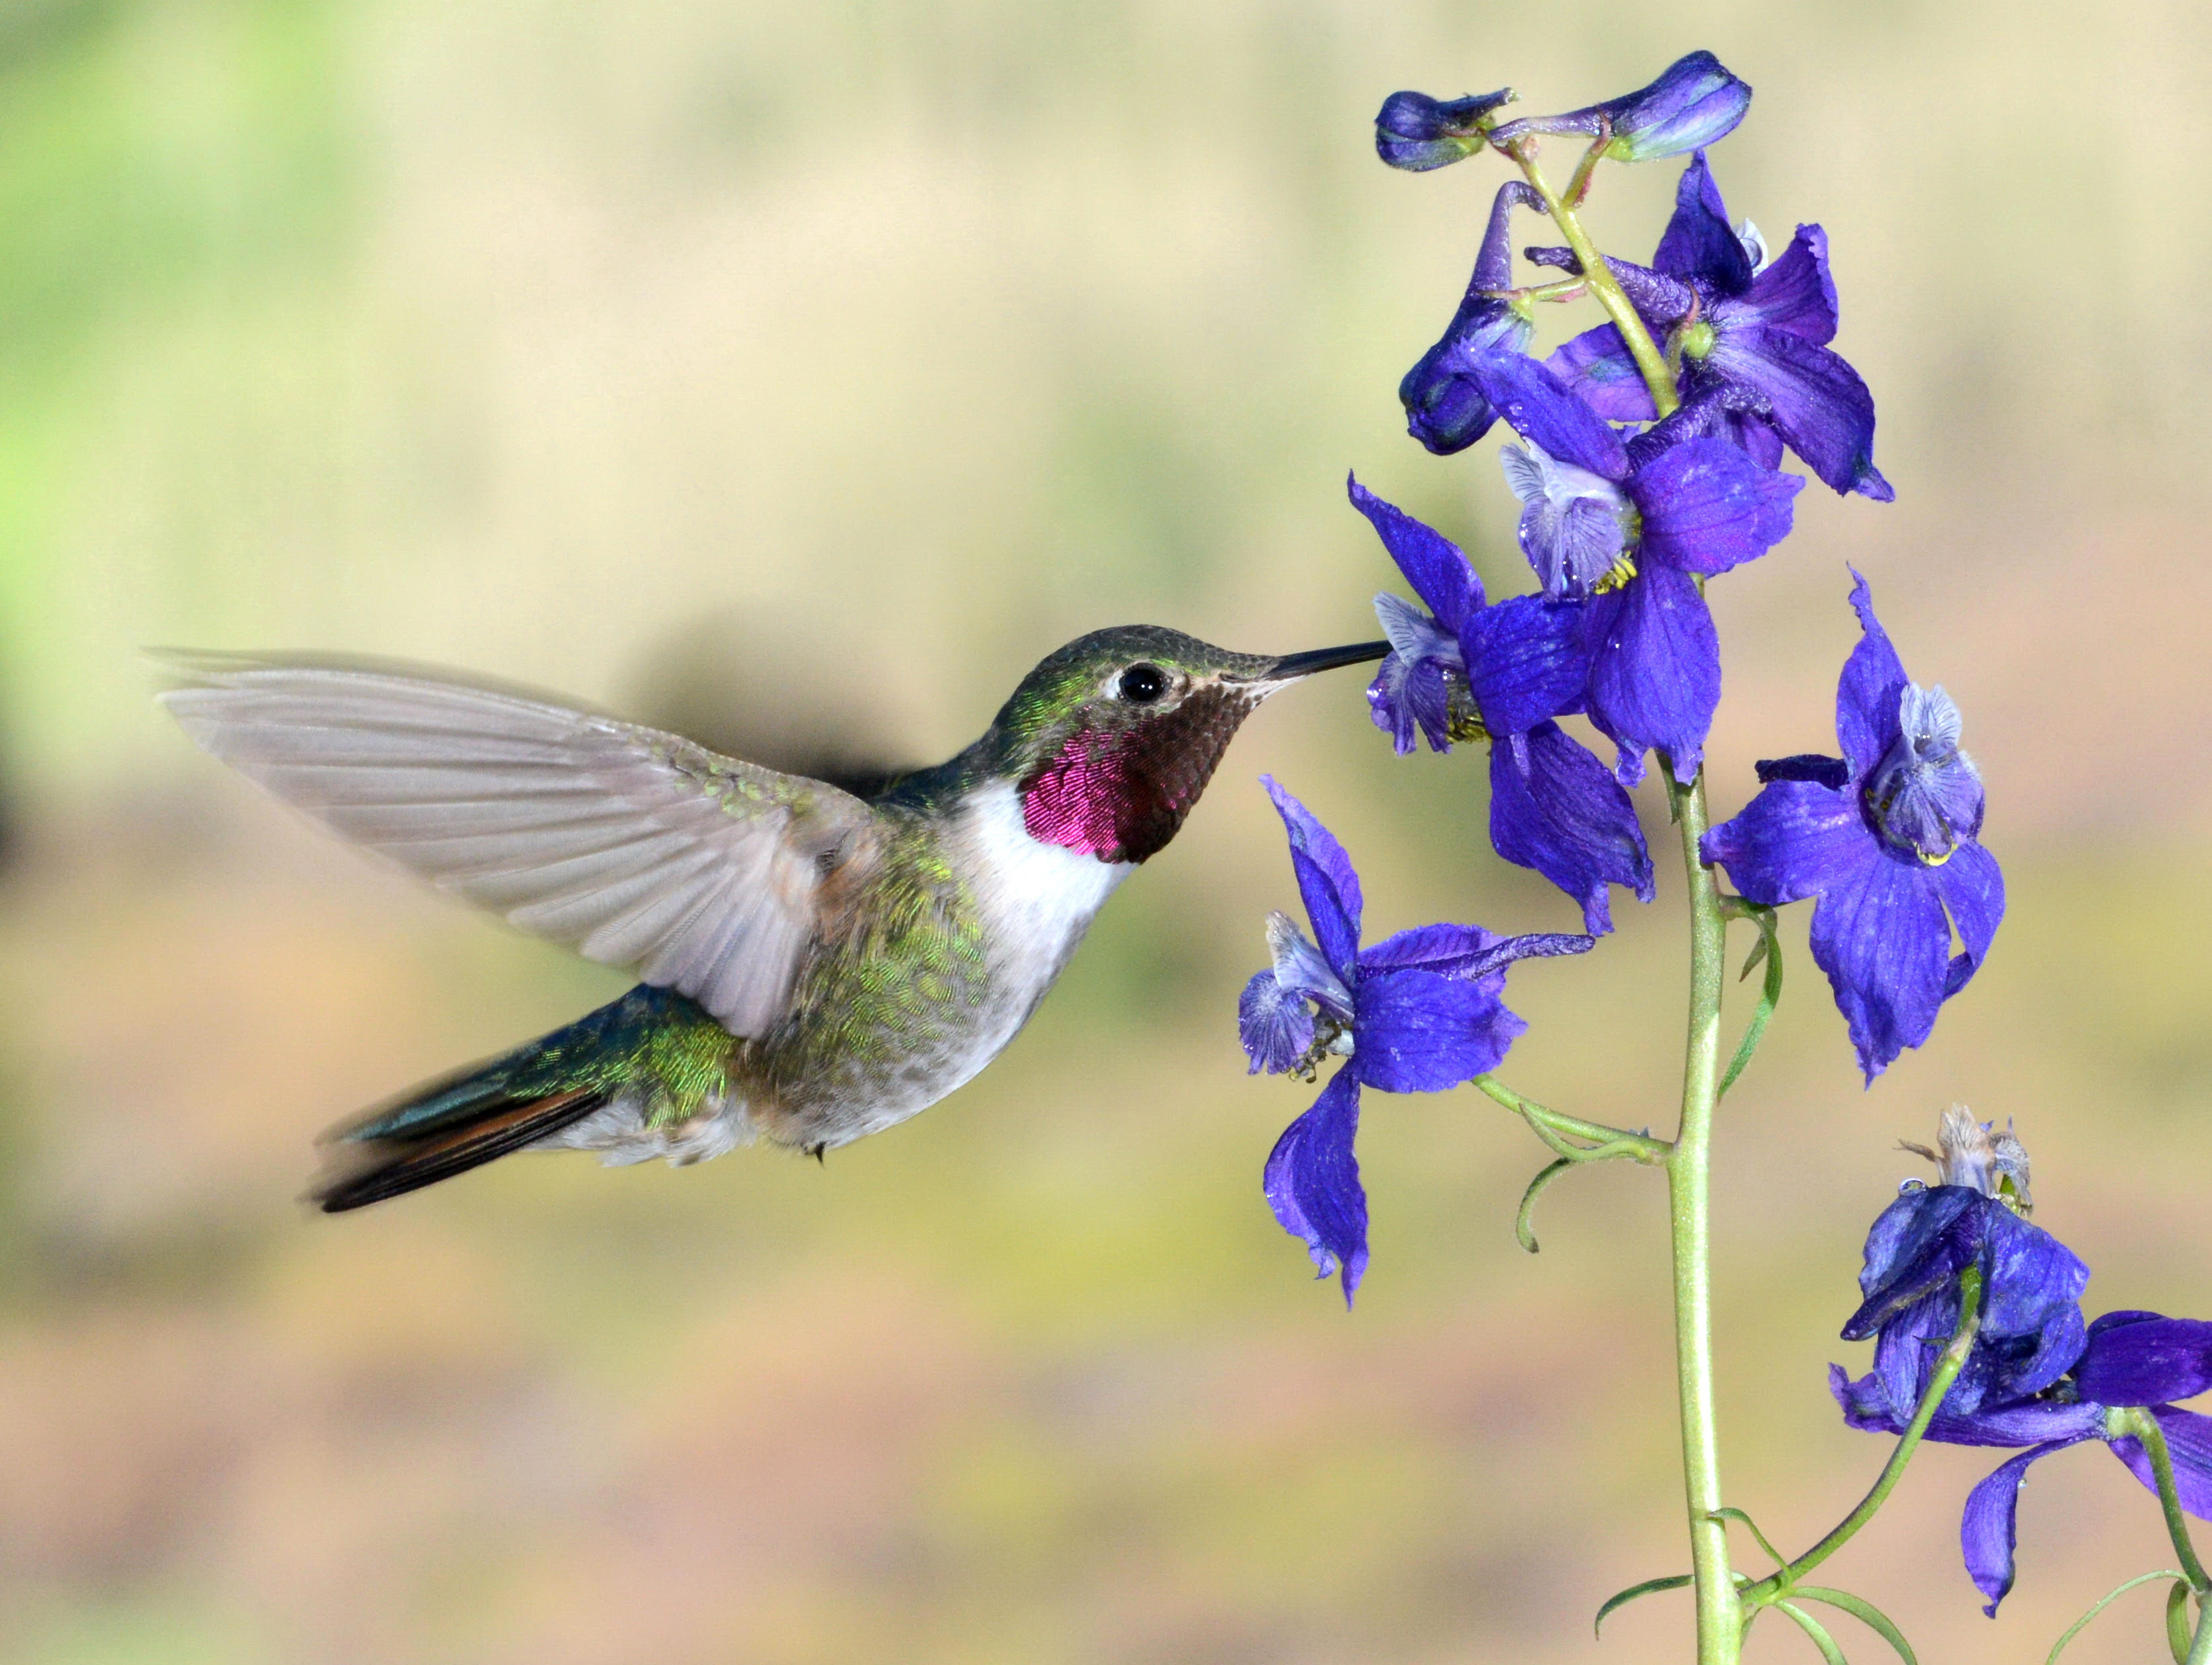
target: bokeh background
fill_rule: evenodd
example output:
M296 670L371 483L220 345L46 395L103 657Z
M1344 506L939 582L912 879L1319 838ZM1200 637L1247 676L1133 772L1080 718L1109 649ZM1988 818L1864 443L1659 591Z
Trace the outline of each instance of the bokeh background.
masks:
M1754 757L1826 747L1856 562L1917 676L1948 684L1986 775L2012 908L1990 968L1919 1052L1863 1092L1802 935L1769 1046L1725 1108L1716 1190L1729 1495L1786 1543L1808 1543L1858 1495L1885 1449L1841 1428L1823 1387L1865 1230L1952 1099L2020 1122L2045 1223L2096 1267L2089 1303L2212 1315L2207 566L2212 14L2182 0L1501 6L1456 0L6 0L0 36L0 1657L10 1662L748 1663L1552 1661L1683 1657L1687 1603L1656 1597L1589 1634L1604 1595L1680 1565L1661 1188L1641 1170L1580 1174L1549 1194L1535 1259L1514 1246L1512 1205L1545 1153L1473 1093L1371 1102L1363 1139L1376 1261L1352 1316L1263 1208L1257 1170L1301 1090L1244 1075L1231 1012L1290 878L1256 775L1291 782L1362 860L1377 930L1442 918L1568 929L1565 900L1486 853L1480 758L1393 758L1348 678L1279 700L1254 720L1182 838L1117 897L1059 991L1000 1064L949 1103L821 1166L757 1151L682 1174L533 1157L337 1221L296 1206L317 1129L414 1079L552 1026L623 986L323 842L192 750L151 707L141 643L320 647L443 661L563 690L737 746L897 764L953 750L1043 650L1089 627L1145 619L1261 651L1358 638L1390 569L1341 493L1346 469L1462 538L1496 587L1527 587L1492 448L1439 462L1403 437L1394 390L1464 283L1496 165L1413 178L1375 163L1366 123L1388 91L1519 86L1536 110L1626 91L1692 46L1715 48L1759 94L1717 164L1731 205L1775 239L1817 217L1832 235L1848 352L1877 392L1892 507L1808 491L1793 543L1716 587L1730 690L1713 750L1717 808L1743 801ZM2094 1447L2038 1469L2022 1509L2021 1588L1992 1625L1956 1564L1956 1508L1986 1455L1929 1449L1893 1508L1829 1571L1890 1608L1933 1660L2033 1658L2098 1593L2169 1558L2148 1497ZM1662 860L1662 896L1589 958L1517 972L1517 1085L1608 1120L1669 1126L1682 994L1679 879ZM1610 247L1647 252L1676 169L1607 174L1592 219ZM2076 1644L2083 1662L2148 1656L2157 1603L2140 1593ZM1774 1620L1753 1656L1799 1657L1803 1641Z

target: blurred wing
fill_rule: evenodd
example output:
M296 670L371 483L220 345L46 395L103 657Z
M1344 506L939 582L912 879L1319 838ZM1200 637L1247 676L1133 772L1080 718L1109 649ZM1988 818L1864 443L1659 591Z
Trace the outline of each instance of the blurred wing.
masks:
M817 899L826 874L874 851L877 823L865 803L830 786L728 759L679 737L515 694L344 662L166 653L159 658L179 684L160 696L196 743L319 823L502 915L515 926L696 1000L736 1036L763 1036L783 1017L797 965L814 933Z

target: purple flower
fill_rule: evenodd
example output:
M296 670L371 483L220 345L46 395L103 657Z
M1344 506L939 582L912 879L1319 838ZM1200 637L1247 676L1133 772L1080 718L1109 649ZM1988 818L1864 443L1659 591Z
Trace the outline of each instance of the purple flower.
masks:
M1656 893L1651 860L1631 799L1605 766L1551 720L1580 708L1590 661L1589 632L1577 605L1530 596L1487 605L1483 586L1459 547L1352 481L1349 492L1429 611L1387 593L1376 597L1376 614L1392 646L1368 692L1374 720L1405 755L1422 735L1435 751L1449 750L1452 740L1490 740L1491 836L1500 856L1541 873L1583 906L1586 929L1595 936L1612 930L1607 886L1620 884L1648 902Z
M2212 1323L2125 1310L2105 1314L2087 1327L2086 1345L2066 1377L2042 1393L1954 1414L1950 1395L1928 1429L1927 1437L1951 1443L2027 1449L1994 1470L1969 1492L1960 1522L1964 1562L1991 1616L2014 1584L2018 1494L2029 1467L2051 1453L2091 1439L2100 1439L2148 1489L2157 1490L2149 1455L2116 1412L2146 1409L2162 1431L2172 1458L2179 1501L2189 1515L2212 1521L2212 1419L2173 1404L2212 1389ZM1838 1366L1831 1366L1831 1387L1851 1426L1871 1431L1901 1432L1907 1420L1869 1389L1873 1376L1855 1382Z
M1429 171L1456 161L1486 147L1497 110L1516 96L1509 88L1490 94L1442 101L1419 92L1400 91L1388 98L1376 118L1376 143L1378 155L1388 165L1409 171Z
M1895 495L1873 463L1875 403L1857 373L1829 347L1838 324L1836 289L1829 272L1826 235L1819 225L1801 225L1784 254L1764 266L1765 245L1753 228L1731 229L1722 197L1700 152L1681 177L1676 209L1650 268L1608 261L1646 323L1680 353L1683 402L1711 431L1723 431L1764 461L1783 441L1831 488L1887 501ZM1616 328L1608 324L1566 343L1547 362L1604 416L1619 421L1651 421L1656 410ZM1580 269L1569 250L1530 250L1541 264Z
M1366 1206L1353 1148L1361 1085L1394 1092L1443 1091L1493 1070L1526 1024L1502 1004L1505 969L1519 958L1584 952L1594 945L1588 936L1545 934L1503 939L1479 927L1437 924L1403 932L1364 950L1359 945L1362 899L1358 876L1339 842L1295 799L1271 778L1264 781L1288 830L1293 869L1315 935L1310 942L1284 913L1272 915L1267 930L1274 964L1251 979L1240 1000L1239 1030L1253 1072L1296 1073L1310 1079L1320 1061L1334 1054L1346 1060L1312 1107L1286 1129L1267 1161L1264 1193L1284 1230L1304 1240L1322 1277L1339 1272L1348 1304L1367 1265Z
M1510 219L1514 207L1541 208L1534 191L1521 180L1503 185L1494 198L1487 229L1468 289L1445 333L1402 378L1399 392L1407 415L1408 431L1436 455L1451 454L1480 440L1496 420L1497 412L1475 378L1475 368L1497 355L1519 357L1534 330L1524 303L1518 304L1496 296L1512 284Z
M1520 355L1486 359L1474 372L1485 394L1528 444L1501 453L1509 483L1523 504L1519 541L1551 597L1589 598L1593 654L1586 703L1591 719L1619 747L1623 779L1641 778L1643 753L1656 748L1680 779L1696 773L1720 691L1718 638L1695 577L1719 574L1759 556L1790 532L1799 477L1773 473L1725 440L1703 435L1686 437L1667 424L1626 441L1547 367Z
M1856 574L1851 598L1864 634L1839 679L1837 724L1843 759L1808 755L1759 763L1763 788L1741 814L1705 835L1702 859L1723 867L1742 896L1769 906L1815 897L1810 936L1813 957L1829 978L1869 1083L1901 1052L1926 1041L1942 1003L1966 986L1983 961L2004 912L2003 879L1996 861L1978 843L1984 790L1972 761L1958 747L1960 716L1942 688L1923 690L1910 683L1873 610L1866 581ZM1948 953L1954 927L1964 951Z
M2081 1354L2085 1331L2078 1304L2089 1270L2064 1245L2021 1217L2029 1202L2027 1154L2009 1129L2001 1135L1955 1104L1942 1117L1939 1152L1908 1145L1938 1162L1940 1183L1929 1188L1914 1181L1877 1220L1868 1236L1860 1285L1864 1300L1843 1328L1844 1340L1876 1340L1875 1370L1858 1387L1866 1399L1900 1421L1909 1421L1961 1313L1960 1279L1968 1267L1978 1267L1984 1280L1980 1322L1973 1349L1944 1400L1943 1412L1954 1416L2033 1396L2055 1383Z
M2078 1305L2089 1269L2060 1243L2020 1217L2029 1205L2027 1157L2018 1139L1956 1106L1944 1112L1939 1152L1906 1146L1939 1162L1939 1186L1910 1188L1878 1218L1868 1238L1861 1286L1866 1299L1842 1332L1846 1340L1876 1336L1875 1369L1858 1381L1832 1364L1829 1385L1852 1428L1899 1434L1908 1426L1961 1311L1958 1280L1967 1266L1979 1266L1984 1281L1981 1321L1970 1356L1929 1425L1925 1437L1942 1443L2029 1449L2002 1464L1970 1492L1960 1524L1964 1559L1992 1615L2013 1584L2017 1494L2028 1467L2049 1453L2091 1438L2102 1438L2148 1488L2157 1489L2149 1458L2118 1412L2148 1409L2166 1436L2184 1509L2212 1520L2212 1420L2171 1404L2212 1389L2212 1324L2130 1310L2106 1314L2084 1328Z
M1725 69L1710 52L1697 51L1678 60L1650 85L1634 93L1564 115L1517 120L1496 130L1501 145L1527 133L1571 133L1609 137L1606 155L1626 162L1659 160L1713 144L1733 131L1747 110L1753 89Z

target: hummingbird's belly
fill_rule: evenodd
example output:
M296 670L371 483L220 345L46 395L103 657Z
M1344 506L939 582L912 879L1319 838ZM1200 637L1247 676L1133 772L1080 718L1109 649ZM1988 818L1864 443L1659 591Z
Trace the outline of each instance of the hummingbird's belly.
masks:
M948 964L963 964L963 945L974 950L973 971L946 979L918 975L908 1008L915 1017L896 1048L855 1047L842 1069L830 1071L827 1092L792 1095L763 1121L769 1136L807 1148L842 1145L904 1120L963 1086L1000 1054L1018 1034L1066 965L1103 902L1134 868L1039 842L1028 833L1012 785L998 781L976 791L946 837L946 865L958 878L959 900L947 913Z
M774 1036L734 1048L727 1087L673 1122L645 1095L626 1096L546 1141L546 1145L596 1150L611 1164L661 1158L678 1164L699 1161L761 1138L814 1152L843 1145L908 1118L971 1080L1013 1040L1066 963L1098 909L1134 864L1109 863L1030 837L1012 786L999 782L976 791L939 844L909 852L890 881L902 886L856 948L820 954L802 970L791 1017Z

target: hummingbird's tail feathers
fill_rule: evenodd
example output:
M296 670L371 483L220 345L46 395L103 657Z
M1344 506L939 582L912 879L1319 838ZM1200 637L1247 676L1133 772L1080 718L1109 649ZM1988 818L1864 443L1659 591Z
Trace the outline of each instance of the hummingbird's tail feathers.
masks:
M408 1193L468 1170L561 1131L603 1107L607 1095L588 1087L532 1098L497 1098L459 1117L451 1115L434 1119L428 1132L351 1135L308 1193L314 1203L325 1212L344 1212Z
M873 811L837 788L721 757L679 737L496 688L337 659L169 653L162 659L173 684L159 696L196 743L324 826L505 917L515 926L695 998L737 1036L764 1036L785 1017L794 980L825 907L872 867L884 834Z
M681 1144L655 1128L717 1121L712 1112L728 1092L728 1061L738 1043L702 1006L675 992L641 984L617 1000L507 1053L450 1072L342 1123L325 1134L325 1164L311 1186L308 1198L326 1212L343 1212L422 1188L532 1145L571 1145L574 1139L562 1137L611 1104L629 1107L621 1125L635 1132L639 1157L678 1154ZM580 1148L607 1149L605 1140L591 1139Z

